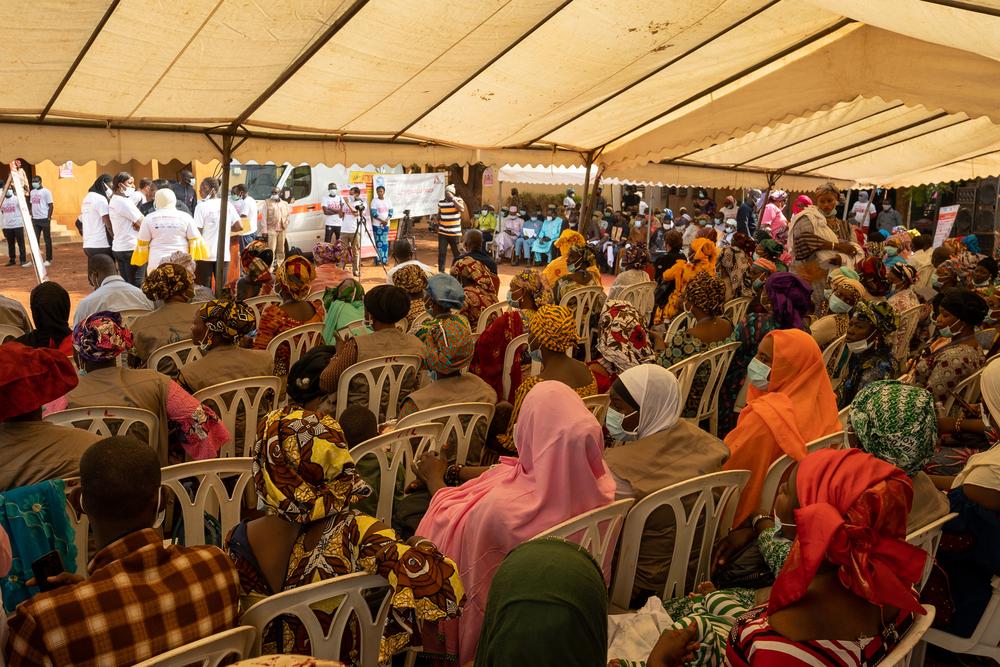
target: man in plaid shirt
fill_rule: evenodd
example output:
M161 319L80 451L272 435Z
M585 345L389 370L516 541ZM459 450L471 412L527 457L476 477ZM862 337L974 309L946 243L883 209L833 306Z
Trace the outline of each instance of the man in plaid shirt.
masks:
M6 649L8 667L28 665L130 665L235 626L238 614L239 595L238 578L230 559L219 549L211 546L186 547L164 546L160 534L152 528L159 514L163 496L158 456L148 446L129 436L101 440L87 449L80 461L80 506L88 514L99 550L90 563L88 580L66 573L50 578L51 583L72 584L39 594L19 605L9 622L10 635Z

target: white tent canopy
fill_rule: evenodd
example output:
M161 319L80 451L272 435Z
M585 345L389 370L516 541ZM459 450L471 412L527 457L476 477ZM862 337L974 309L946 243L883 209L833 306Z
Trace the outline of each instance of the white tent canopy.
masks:
M582 166L592 157L607 166L606 176L669 183L759 186L775 170L804 184L826 178L891 186L1000 173L1000 2L996 0L648 0L337 0L171 0L9 0L0 30L0 65L5 85L0 104L0 158L118 161L218 158L231 137L234 159L326 163L468 163Z

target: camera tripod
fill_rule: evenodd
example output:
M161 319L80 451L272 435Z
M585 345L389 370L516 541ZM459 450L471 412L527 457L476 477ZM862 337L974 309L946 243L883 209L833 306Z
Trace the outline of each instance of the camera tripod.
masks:
M386 267L386 263L382 262L378 252L378 247L374 239L371 231L366 224L367 219L361 207L355 209L358 226L363 228L373 247L376 251L376 260L382 268L385 275L389 276ZM360 278L361 254L361 238L359 234L355 233L352 243L352 249L354 252L354 258L356 274Z

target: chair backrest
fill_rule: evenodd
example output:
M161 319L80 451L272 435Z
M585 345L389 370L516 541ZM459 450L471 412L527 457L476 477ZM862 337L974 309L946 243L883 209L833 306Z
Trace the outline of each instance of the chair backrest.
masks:
M936 609L929 605L923 605L926 614L915 616L913 622L900 639L895 648L878 663L878 667L909 667L915 657L915 652L923 638L930 629L936 615ZM914 667L922 667L924 661L918 658ZM921 649L920 654L924 654Z
M340 417L349 404L351 382L356 378L363 379L367 386L368 394L368 409L373 412L381 423L395 418L398 412L401 390L408 379L415 383L422 361L417 355L399 355L378 357L353 364L342 373L338 383L336 405L336 419ZM384 392L388 392L388 400L385 410L381 409Z
M895 358L901 360L908 356L912 339L916 332L922 310L925 306L918 305L910 308L904 311L900 314L900 322L897 332L894 346L892 351Z
M959 396L967 403L972 404L978 402L981 394L980 378L981 380L982 368L960 382L944 401L943 406L943 415L951 415L957 402L955 396Z
M591 396L582 399L585 406L595 417L602 426L604 425L607 413L610 403L610 394L599 394Z
M18 338L26 333L18 327L12 325L0 324L0 344L4 343L10 340Z
M130 328L137 318L147 315L154 311L148 309L126 309L118 311L118 312L121 317L123 326L127 328Z
M260 417L275 407L281 388L281 379L274 376L257 376L221 383L204 388L194 394L195 398L213 410L223 422L230 434L229 439L221 446L219 457L245 456L254 442ZM242 433L239 428L242 422Z
M668 323L665 333L665 340L669 342L675 335L688 328L694 321L693 316L686 312L681 312L676 314L674 318Z
M502 301L491 305L482 311L477 321L474 333L480 334L485 331L488 326L498 317L503 313L508 312L512 309L506 301Z
M512 388L510 375L515 364L520 364L521 359L520 348L527 346L529 338L529 334L525 333L512 339L506 348L504 355L502 382L502 392L501 400L509 400Z
M599 312L599 302L605 300L605 294L603 288L598 286L589 286L576 289L562 297L560 301L560 305L567 307L573 312L577 336L584 345L585 353L585 361L591 361L591 316Z
M773 507L782 479L795 461L789 455L782 455L770 465L764 480L760 496L759 507L769 509ZM842 430L817 439L806 444L807 455L816 451L829 448L837 449L843 443L845 432Z
M432 320L434 318L429 315L424 315L415 319L412 324L408 329L408 333L415 334L422 328L424 324Z
M847 406L840 410L838 414L838 419L840 423L843 430L848 432L850 425L850 421L851 405L847 405Z
M471 402L442 406L419 411L399 420L395 426L395 430L403 430L420 424L431 423L442 423L444 427L436 444L427 443L427 447L433 447L434 451L442 451L454 435L456 442L456 452L447 452L447 458L451 459L453 453L456 464L466 465L470 447L477 425L482 421L487 429L495 412L495 404ZM413 454L416 458L429 449L419 449ZM463 418L467 418L467 423L463 425Z
M730 365L736 351L742 343L732 342L717 347L697 355L699 368L707 365L708 373L706 383L699 400L695 415L692 419L697 425L706 419L710 419L710 432L715 436L718 431L717 419L719 395ZM692 374L688 390L689 395L697 370Z
M717 535L726 533L730 527L739 492L750 478L750 470L733 470L713 473L667 487L651 494L639 501L626 517L619 551L617 567L611 593L611 603L628 609L634 583L642 535L650 515L661 508L669 508L674 515L675 535L672 556L666 561L670 564L665 585L663 599L682 597L689 592L688 581L689 564L693 555L697 555L695 578L690 584L691 588L708 578L712 546ZM701 526L701 541L696 550L694 544L699 525Z
M827 369L828 375L832 379L837 375L837 368L846 345L846 334L831 341L822 351L822 356L823 362Z
M338 660L343 658L349 662L354 661L354 656L341 656L342 638L353 615L357 620L359 654L356 658L357 665L378 665L379 646L391 606L392 591L386 579L379 575L353 573L283 591L254 604L241 617L240 624L254 626L258 630L253 650L255 655L260 653L262 638L269 623L282 616L293 616L300 622L308 636L312 656L323 660ZM313 606L338 599L328 630L324 633ZM378 602L374 615L369 601ZM379 598L375 598L376 592L383 590Z
M325 289L312 292L308 295L306 300L311 303L315 301L323 302L323 296L325 292Z
M702 356L703 352L691 356L670 366L667 370L674 374L678 381L680 406L686 405L687 399L693 384L694 379L698 370L706 360Z
M404 477L404 484L408 485L414 480L415 476L411 469L415 451L424 451L436 448L445 425L438 423L426 423L394 431L377 436L357 445L350 450L351 457L357 465L366 456L374 457L378 463L380 472L378 486L372 490L377 494L378 502L376 516L388 526L392 521L396 484L401 470Z
M626 517L635 500L629 498L614 502L606 506L583 513L540 533L533 538L559 537L578 544L595 558L596 562L601 564L606 582L611 583L611 562L617 546Z
M652 281L644 281L624 287L618 294L617 299L626 301L632 304L643 317L644 321L648 319L648 315L652 312L654 304L654 295L656 283Z
M943 526L957 516L957 513L950 513L920 528L906 536L906 542L925 551L928 557L918 586L918 592L923 589L932 571L935 556L943 535Z
M363 320L356 320L345 325L336 331L336 335L339 340L343 341L370 333Z
M245 301L246 304L252 307L256 315L256 320L258 324L261 322L262 314L265 308L269 305L280 305L282 299L274 293L269 295L265 295L247 298Z
M226 534L239 523L244 492L252 477L252 457L232 457L188 462L165 467L161 474L161 485L171 490L175 496L183 517L185 546L206 545L204 530L206 513L215 515L217 509L222 536ZM193 496L188 489L193 486L196 490ZM214 494L215 502L209 502Z
M752 300L750 297L738 297L730 300L723 305L723 316L729 319L734 325L740 323L744 318Z
M200 346L191 340L187 339L162 346L153 351L147 359L146 367L168 375L175 374L187 364L202 358Z
M323 322L316 322L294 327L275 336L268 344L266 349L271 356L275 357L279 348L283 345L288 345L290 352L288 363L288 369L307 351L324 343L322 335L324 326Z
M70 500L71 495L75 489L79 487L79 477L63 479L66 498L67 517L74 532L74 543L77 550L76 567L75 574L84 577L88 576L87 568L90 558L89 550L90 540L89 517L85 514L79 512Z
M105 438L109 437L129 435L131 430L137 426L142 426L146 429L145 440L154 451L159 451L159 423L157 415L147 410L139 408L114 406L95 406L74 408L48 414L43 418L47 422L86 430Z
M136 664L134 667L182 667L194 665L198 667L218 667L223 664L232 664L233 660L238 661L249 657L258 631L253 627L244 625L203 638Z

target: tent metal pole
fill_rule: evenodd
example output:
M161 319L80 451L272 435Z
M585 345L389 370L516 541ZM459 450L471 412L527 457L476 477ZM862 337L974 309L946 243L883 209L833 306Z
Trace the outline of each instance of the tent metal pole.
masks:
M223 137L222 154L222 179L220 195L220 214L218 226L217 253L215 272L215 295L221 298L225 280L226 268L224 260L225 252L230 241L230 224L228 220L230 168L231 165L233 137L226 133ZM239 261L239 258L231 258L230 261Z
M594 159L594 150L586 152L586 161L583 190L583 196L581 203L578 220L578 230L583 230L584 220L589 220L590 210L591 210L590 201L590 177Z

